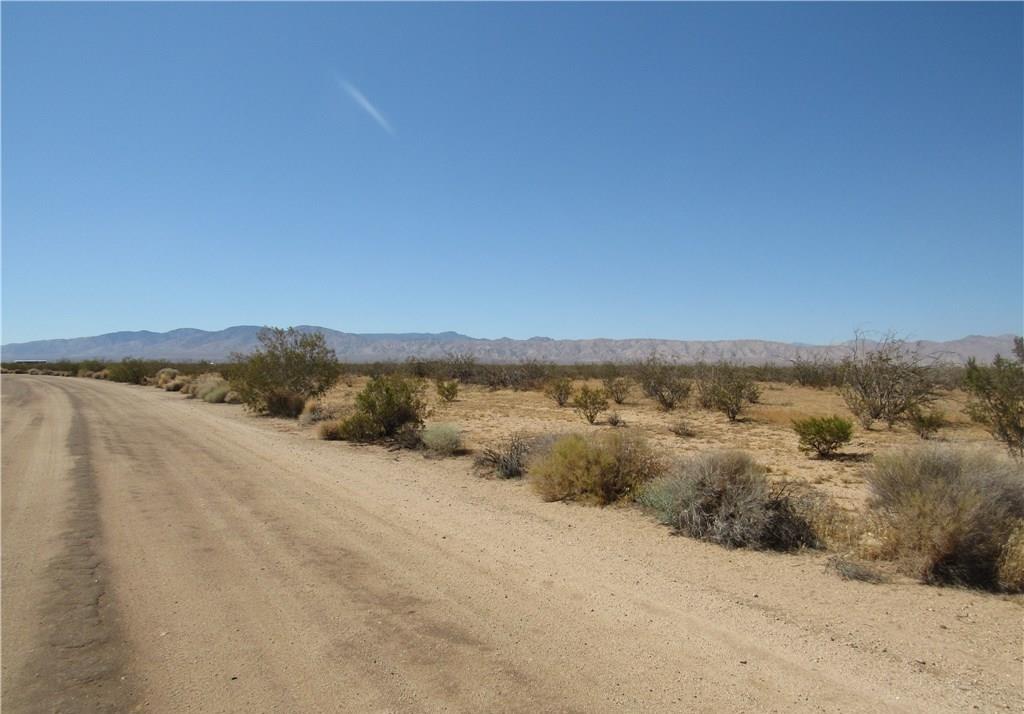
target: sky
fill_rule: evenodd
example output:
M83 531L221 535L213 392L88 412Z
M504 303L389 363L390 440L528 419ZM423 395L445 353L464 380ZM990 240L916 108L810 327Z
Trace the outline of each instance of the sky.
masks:
M1022 175L1024 4L1009 4L74 4L2 3L2 339L4 343L132 330L219 329L238 324L314 324L350 332L460 332L478 337L762 339L824 344L847 339L858 329L934 340L1024 331L1024 179Z

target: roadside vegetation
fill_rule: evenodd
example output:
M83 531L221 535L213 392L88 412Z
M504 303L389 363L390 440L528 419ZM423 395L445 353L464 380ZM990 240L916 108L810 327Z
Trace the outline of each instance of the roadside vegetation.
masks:
M320 335L267 328L255 353L235 356L229 364L177 363L135 359L3 365L4 372L102 379L152 387L210 403L242 403L253 412L297 419L298 426L317 430L322 439L419 449L424 456L457 457L470 453L475 474L502 480L524 479L542 499L591 505L634 504L679 534L727 547L769 550L825 549L827 569L845 579L871 584L908 576L926 583L1007 592L1024 592L1024 340L1017 340L1013 356L962 366L942 364L889 335L874 343L858 337L843 360L798 359L787 365L742 365L730 362L679 364L654 354L630 364L556 365L530 359L508 365L485 364L468 355L452 354L440 359L341 366ZM828 470L838 475L833 485L856 485L867 497L858 504L839 504L812 480L789 475L802 469ZM769 430L792 456L781 469L763 454L722 447L745 444L753 429ZM561 429L560 433L523 432L509 413L512 397L530 404L529 419ZM489 415L497 429L473 437L472 402L497 400ZM785 391L820 394L823 407L802 411L777 396ZM969 429L972 441L965 447L961 434ZM429 421L433 411L445 420Z

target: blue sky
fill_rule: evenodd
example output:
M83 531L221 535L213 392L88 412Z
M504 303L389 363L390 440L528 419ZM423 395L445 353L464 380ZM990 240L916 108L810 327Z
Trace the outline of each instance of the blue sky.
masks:
M1024 263L1022 212L1022 4L556 4L89 4L2 4L2 338L9 342L135 329L220 328L235 324L319 324L351 332L458 331L477 336L756 338L809 342L841 341L860 328L934 339L1021 331Z

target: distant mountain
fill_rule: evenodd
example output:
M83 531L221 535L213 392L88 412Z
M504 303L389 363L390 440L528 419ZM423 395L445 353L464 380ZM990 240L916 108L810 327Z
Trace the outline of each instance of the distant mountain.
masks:
M537 359L560 363L586 363L642 359L653 352L684 362L726 359L748 364L784 363L798 356L840 357L848 351L848 344L821 346L754 340L691 341L651 339L605 339L561 340L537 336L526 340L474 338L454 332L385 334L354 334L313 326L300 326L303 331L320 331L341 360L351 362L401 361L410 357L435 358L454 353L470 353L483 362L514 362L524 359ZM3 360L39 359L53 361L64 359L117 359L135 357L181 361L224 361L234 352L249 352L258 345L259 326L235 326L217 332L183 328L164 333L146 331L110 333L93 337L36 341L3 345L0 350ZM940 355L944 361L961 362L972 356L988 362L997 354L1012 355L1012 335L992 336L971 336L948 342L920 341L913 343L922 353Z

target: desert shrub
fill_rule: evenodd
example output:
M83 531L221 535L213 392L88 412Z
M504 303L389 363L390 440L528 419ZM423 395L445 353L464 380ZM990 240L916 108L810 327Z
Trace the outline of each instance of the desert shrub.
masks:
M226 380L218 373L204 373L197 376L193 379L183 384L180 391L191 397L205 400L208 394L228 384Z
M212 389L203 396L203 401L210 403L223 403L230 389L229 384L225 381Z
M438 379L436 382L436 391L439 397L445 402L452 402L457 398L459 386L457 381L453 380L446 380Z
M224 398L223 402L229 404L242 404L241 396L237 392L233 390L229 390L226 394Z
M960 585L992 589L999 588L999 565L1004 549L1024 515L1024 467L1008 459L999 459L990 454L929 445L922 446L877 456L865 476L870 493L868 508L880 539L879 556L897 561L901 570L927 583Z
M523 476L526 471L527 463L527 458L530 452L530 446L528 442L522 435L513 434L507 441L496 447L485 448L476 458L474 465L477 471L481 473L492 473L501 479L517 478Z
M829 558L826 562L826 570L833 572L843 580L852 580L874 584L886 583L888 578L877 570L866 564L847 555L837 555Z
M928 440L937 433L941 428L947 424L945 416L942 411L935 409L928 411L924 411L919 408L915 407L908 411L905 418L907 422L917 435L922 439Z
M462 435L460 431L455 425L447 423L439 423L430 425L423 429L420 435L420 439L428 451L441 456L451 456L462 448Z
M505 380L506 386L519 391L540 389L549 379L553 368L549 363L535 359L523 359L514 365L508 366L504 369Z
M640 435L626 430L614 430L587 437L574 434L561 437L531 461L529 473L532 486L546 501L565 500L579 500L603 505L634 496L642 484L662 474L665 468Z
M338 416L338 409L329 406L318 399L314 398L306 401L302 411L299 416L299 421L301 425L305 426L330 420L337 420Z
M155 387L164 388L178 377L179 372L176 368L166 367L157 371L154 376L155 378Z
M584 385L573 399L573 406L576 412L580 414L588 423L594 424L599 414L608 408L608 404L606 396L602 389L593 389Z
M187 377L175 377L172 381L165 383L163 387L165 391L176 392L180 391L192 380Z
M678 365L664 360L656 354L652 354L645 360L636 365L636 370L641 387L645 395L655 400L663 410L670 411L684 402L689 396L691 389L691 383L682 376Z
M332 423L336 440L350 441L364 443L370 443L383 438L380 425L375 419L366 413L357 412L344 419ZM321 426L321 434L331 427Z
M794 430L799 438L799 448L803 451L813 451L820 457L828 457L851 440L853 425L849 420L834 415L826 417L810 417L803 419L794 419L792 423Z
M910 411L926 406L934 400L935 388L931 372L923 357L908 347L905 342L888 334L872 346L858 334L851 353L842 363L843 382L841 392L845 402L864 428L869 428L877 420L884 420L890 428Z
M608 377L603 380L604 390L616 404L623 404L628 398L632 383L627 377L616 376L614 377Z
M107 369L109 380L117 382L135 384L143 384L145 379L155 373L160 367L160 363L134 358L124 358L121 362L110 365Z
M986 426L993 437L1005 444L1012 453L1024 459L1024 338L1016 337L1014 341L1015 359L1011 360L997 356L991 366L981 366L973 359L968 362L964 383L970 396L968 411L973 420Z
M318 428L318 434L320 439L324 440L333 441L344 440L343 423L341 420L336 420L332 421L323 421Z
M477 376L479 366L474 355L467 353L448 353L441 361L438 368L439 378L447 380L469 383Z
M760 395L758 386L745 371L737 365L723 361L713 365L702 365L697 378L698 402L701 407L722 412L731 422L737 419L747 404L757 403Z
M562 407L566 406L572 397L573 393L573 385L571 380L565 377L552 380L545 389L545 394L555 401L558 406Z
M818 357L797 357L791 361L791 371L792 381L802 386L820 389L839 386L842 382L840 366L830 359Z
M262 413L297 416L302 410L307 399L322 395L337 381L341 370L333 350L327 347L323 333L305 333L295 329L265 328L259 332L260 347L250 355L233 354L233 364L229 376L232 389L238 393L243 403L251 410Z
M640 497L640 501L654 511L661 522L684 534L728 547L746 547L758 549L788 550L805 546L816 547L817 541L809 522L799 511L799 505L791 495L788 485L773 485L768 481L764 468L754 462L746 453L738 451L715 451L692 457L678 464L673 473L649 484Z
M625 426L625 422L617 412L613 412L608 415L607 420L608 425L614 427L620 427Z
M422 426L426 411L422 382L397 374L374 377L356 397L356 411L342 423L342 438L355 441L373 441L381 439L395 438L403 427L418 431Z
M1004 545L997 566L999 588L1009 592L1024 592L1024 521L1019 521Z

